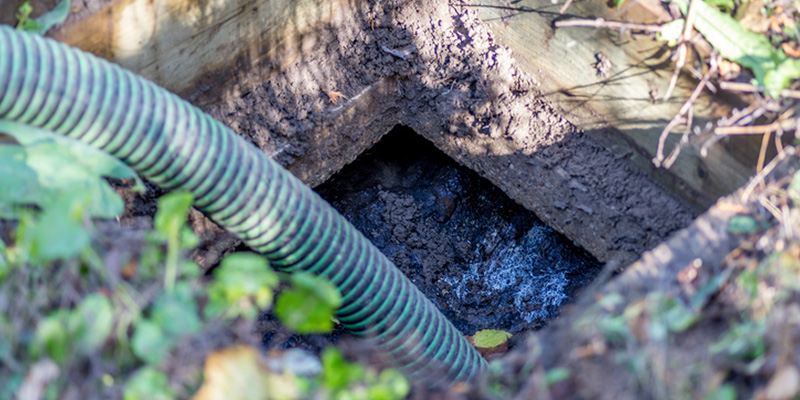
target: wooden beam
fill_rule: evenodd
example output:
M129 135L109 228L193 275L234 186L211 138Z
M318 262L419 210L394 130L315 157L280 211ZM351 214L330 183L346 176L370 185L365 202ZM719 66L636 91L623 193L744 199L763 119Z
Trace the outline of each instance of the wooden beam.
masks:
M646 1L628 1L618 11L597 0L573 2L563 15L559 12L563 2L556 4L548 0L525 0L513 1L477 0L473 6L501 44L510 47L518 64L538 80L543 93L558 107L571 122L599 140L621 157L628 157L639 167L699 210L705 209L721 196L730 193L743 184L754 172L759 142L758 138L734 138L711 147L705 159L698 154L703 141L692 134L689 146L683 150L675 165L669 171L655 168L651 161L656 153L658 139L665 126L678 111L697 84L697 80L682 76L670 100L662 101L674 69L670 59L671 50L663 43L642 35L632 40L630 33L587 27L554 28L554 21L579 18L658 23L669 21L670 17L659 4ZM694 125L701 127L730 111L730 104L721 102L721 96L712 96L706 90L694 105ZM681 135L672 134L667 140L667 152L677 144Z

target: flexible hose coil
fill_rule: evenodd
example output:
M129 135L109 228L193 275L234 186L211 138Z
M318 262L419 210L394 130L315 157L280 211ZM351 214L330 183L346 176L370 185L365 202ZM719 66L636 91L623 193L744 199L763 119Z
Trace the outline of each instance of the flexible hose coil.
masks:
M402 370L414 380L448 383L471 380L485 369L486 362L422 293L377 249L319 196L275 162L220 123L187 102L150 82L106 61L46 38L0 26L0 118L41 128L89 143L124 161L144 177L169 190L187 190L195 195L195 207L225 228L238 236L250 247L265 256L274 268L286 272L306 271L328 279L339 289L344 301L336 316L344 326L356 334L374 338L381 349L392 355Z

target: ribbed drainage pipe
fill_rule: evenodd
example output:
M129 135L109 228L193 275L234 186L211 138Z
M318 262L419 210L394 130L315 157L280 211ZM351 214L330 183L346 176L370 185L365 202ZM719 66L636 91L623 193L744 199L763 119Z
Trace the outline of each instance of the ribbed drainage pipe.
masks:
M103 60L50 39L0 26L0 118L41 128L83 141L104 150L127 163L145 178L169 190L187 190L195 195L195 207L266 257L274 268L285 272L306 271L329 279L341 292L343 304L337 312L338 320L355 334L373 338L409 377L417 381L449 383L472 380L485 369L485 361L428 299L381 253L325 201L282 167L220 123L187 102L152 83Z

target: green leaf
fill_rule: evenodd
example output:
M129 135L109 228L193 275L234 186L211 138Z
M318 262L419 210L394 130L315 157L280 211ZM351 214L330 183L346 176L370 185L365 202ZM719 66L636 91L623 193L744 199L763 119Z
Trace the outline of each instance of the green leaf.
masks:
M301 334L310 333L320 333L330 331L334 325L332 319L336 310L341 303L341 297L336 288L327 280L305 273L298 273L291 276L292 287L281 293L275 305L275 313L282 322L292 329Z
M138 180L135 189L144 188L136 173L120 161L101 151L75 140L55 135L49 132L22 124L0 120L0 132L6 132L14 137L25 146L9 145L0 146L0 185L7 189L0 196L0 203L19 206L32 204L44 208L62 201L68 195L79 199L89 216L107 218L118 216L124 209L123 201L105 181L102 176L121 179L132 178ZM16 177L8 173L21 175Z
M145 367L138 370L125 385L123 397L124 400L169 400L174 399L174 394L169 386L167 377L163 372L151 367Z
M154 303L152 312L151 321L157 325L166 333L174 337L182 335L195 333L200 331L202 324L198 316L196 302L192 295L191 290L188 284L184 282L178 282L172 292L163 292Z
M347 387L350 383L358 380L362 378L364 374L364 367L357 364L352 364L346 361L340 352L336 348L330 347L326 347L321 356L323 368L322 379L324 385L331 391L336 391Z
M226 256L214 273L216 281L215 283L229 288L237 288L243 292L251 295L257 293L262 287L275 288L279 281L277 276L274 271L270 268L266 258L258 254L246 252L238 252Z
M18 22L16 28L22 30L29 30L25 28L30 20L29 17L33 10L33 8L28 0L24 1L19 7L15 16Z
M385 369L379 375L375 384L369 386L367 393L367 398L371 400L396 400L405 399L410 392L410 384L400 372L394 369Z
M748 30L732 17L699 0L696 4L696 16L694 20L694 26L711 44L723 57L752 70L754 74L758 85L764 87L768 95L775 97L795 79L800 78L800 60L788 58L783 50L774 48L767 37ZM673 0L685 15L688 9L689 0Z
M734 9L736 4L734 0L705 0L706 3L709 4L716 6L724 10L730 10Z
M66 359L69 353L69 339L65 323L66 313L64 310L60 310L39 321L30 348L30 352L34 358L42 355L46 355L59 364L63 363Z
M547 386L551 386L557 383L569 378L571 375L571 371L567 368L562 367L559 367L548 370L545 375L545 382Z
M736 400L738 397L736 389L733 385L729 383L725 383L720 386L709 393L704 397L704 400Z
M24 241L28 244L31 257L35 259L40 258L46 260L66 259L76 256L83 249L90 244L90 237L83 224L84 212L81 200L65 194L65 197L47 207L35 220L31 219L31 228L25 231L26 235Z
M486 348L492 348L500 345L504 343L512 336L510 333L500 330L487 329L476 332L473 337L475 347Z
M749 234L757 232L760 228L758 223L753 217L746 215L737 215L732 217L729 221L727 231L732 234Z
M169 237L180 237L182 229L185 226L189 210L193 201L193 194L186 192L173 192L158 199L158 210L154 218L154 223L155 229L165 234Z
M154 364L159 362L165 358L171 349L174 343L174 339L168 337L158 324L148 320L139 320L136 324L133 336L131 342L133 352L138 357L148 363Z
M43 35L52 27L65 21L69 14L70 8L70 0L61 0L52 10L42 15L36 19L36 23L40 26L35 30L25 29Z
M112 331L114 319L112 306L106 297L100 293L96 293L85 297L76 310L71 312L68 321L68 328L71 336L75 339L78 349L84 354L88 354L102 346Z
M218 316L228 312L232 318L240 315L251 319L256 317L258 310L255 308L265 309L272 303L273 289L278 285L278 278L263 256L252 253L234 253L225 257L218 268L214 270L215 281L209 285L209 301L205 311L207 316Z
M796 206L800 205L800 171L794 173L792 180L790 184L787 189L788 194L791 199Z

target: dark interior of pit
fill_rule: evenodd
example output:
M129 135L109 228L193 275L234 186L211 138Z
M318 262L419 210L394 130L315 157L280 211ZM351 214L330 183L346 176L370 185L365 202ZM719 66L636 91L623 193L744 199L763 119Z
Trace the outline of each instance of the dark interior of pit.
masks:
M499 189L473 171L459 165L409 128L398 125L378 143L316 190L401 269L464 334L471 334L480 329L501 329L514 333L543 326L548 320L558 315L560 307L571 299L575 291L592 280L600 269L596 259L542 222L531 212L511 200Z

